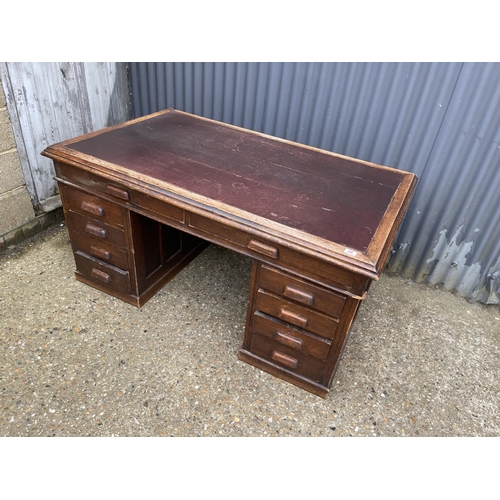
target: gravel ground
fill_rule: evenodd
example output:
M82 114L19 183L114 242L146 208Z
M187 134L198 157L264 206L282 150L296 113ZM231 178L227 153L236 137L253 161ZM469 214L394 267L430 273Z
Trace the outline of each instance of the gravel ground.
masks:
M356 319L329 397L324 400L236 359L243 336L251 263L249 259L212 244L140 310L74 280L74 262L65 224L60 224L0 254L0 436L325 436L500 436L500 307L472 304L452 294L385 273L373 286Z

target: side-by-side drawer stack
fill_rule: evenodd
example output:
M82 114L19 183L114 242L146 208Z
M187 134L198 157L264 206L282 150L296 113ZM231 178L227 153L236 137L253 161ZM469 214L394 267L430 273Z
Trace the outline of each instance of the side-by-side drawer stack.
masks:
M346 301L346 296L332 290L265 264L256 263L254 270L254 292L249 306L248 331L244 349L259 360L279 371L286 371L315 385L326 387L331 370L330 352Z

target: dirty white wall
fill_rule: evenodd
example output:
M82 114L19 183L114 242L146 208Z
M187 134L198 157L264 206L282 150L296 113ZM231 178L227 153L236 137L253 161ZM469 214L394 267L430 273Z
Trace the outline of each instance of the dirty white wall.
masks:
M17 172L15 183L18 190L12 194L13 185L3 174L0 178L0 193L11 192L9 203L0 204L0 237L5 239L7 235L20 229L32 219L50 213L60 206L60 200L54 178L55 174L51 160L39 154L49 145L76 136L126 121L130 116L129 94L126 64L111 62L82 63L76 62L36 62L0 62L0 76L5 97L3 108L0 101L0 118L10 119L10 138L5 147L7 151L15 150L16 154L5 158L4 169ZM10 218L14 201L23 198L22 217ZM31 209L25 202L30 199ZM21 179L19 165L22 172Z
M5 97L2 86L0 84L0 245L6 234L10 233L13 229L24 226L35 219L35 215L29 194L27 190L25 181L6 105Z

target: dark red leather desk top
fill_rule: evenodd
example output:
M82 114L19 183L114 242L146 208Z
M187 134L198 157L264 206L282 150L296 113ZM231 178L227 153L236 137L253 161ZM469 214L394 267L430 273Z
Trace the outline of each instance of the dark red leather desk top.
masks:
M359 161L326 153L224 125L179 112L172 111L67 144L68 148L125 168L247 212L364 253L382 220L392 198L407 172L375 167Z

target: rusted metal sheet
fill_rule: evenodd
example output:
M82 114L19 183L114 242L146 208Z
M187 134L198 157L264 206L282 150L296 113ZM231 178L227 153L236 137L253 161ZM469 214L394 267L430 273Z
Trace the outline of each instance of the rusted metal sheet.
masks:
M388 263L390 269L417 281L439 285L469 300L492 304L500 304L500 212L497 207L500 188L500 63L184 63L173 63L130 63L132 91L135 117L169 107L175 108L373 162L413 172L419 176L420 182Z
M55 174L51 160L43 157L39 154L50 144L125 121L130 117L126 68L124 63L79 63L73 62L55 63L8 62L0 64L0 72L6 96L7 105L26 182L35 210L40 211L49 211L60 204L56 184L53 178Z
M415 280L442 286L469 300L492 304L500 304L500 213L498 206L500 187L500 63L465 63L454 89L446 114L426 163L419 188L398 239L399 245L389 267Z

